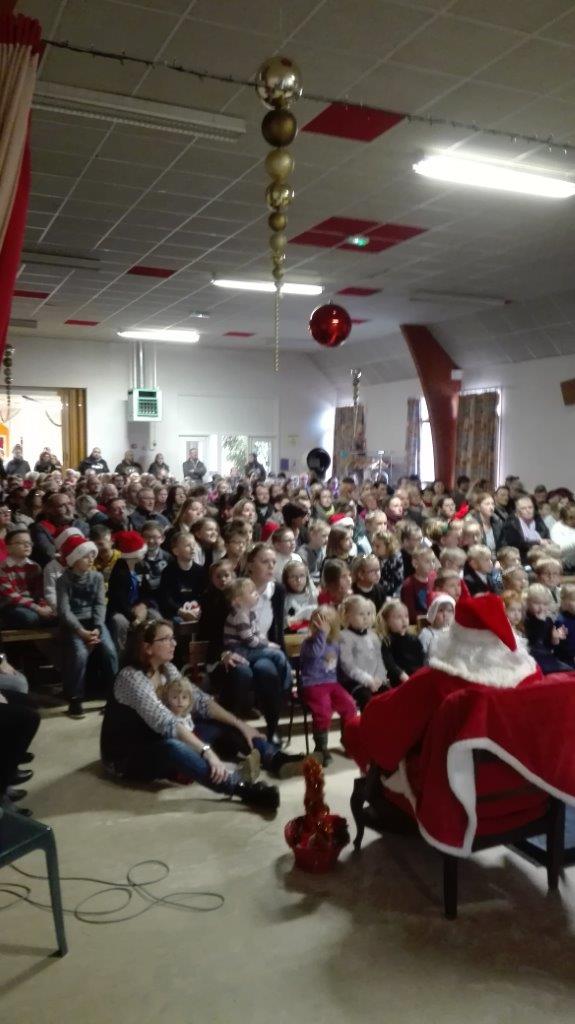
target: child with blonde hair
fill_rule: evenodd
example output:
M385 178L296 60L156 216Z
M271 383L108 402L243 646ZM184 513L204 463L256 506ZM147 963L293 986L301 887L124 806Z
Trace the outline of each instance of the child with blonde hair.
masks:
M495 593L496 587L493 577L493 560L491 550L487 545L475 544L468 549L463 578L472 597L485 593Z
M423 648L418 638L409 632L409 614L406 606L400 599L392 598L387 600L377 616L376 629L382 641L382 655L387 672L390 686L395 687L407 680L411 674L424 665L424 655Z
M339 559L332 559L325 562L322 570L321 587L318 597L318 604L322 606L328 604L338 607L341 603L352 591L351 573L347 564Z
M440 568L434 581L433 588L433 593L445 593L452 597L456 603L462 595L465 585L462 580L459 572L455 569L448 569Z
M557 618L557 625L562 627L566 631L566 635L560 645L559 652L562 659L568 663L571 667L575 666L575 583L569 583L562 585L560 593L560 613Z
M434 575L438 562L431 548L422 546L412 554L414 573L404 581L400 592L401 600L408 610L410 624L415 625L419 615L425 615L428 608L430 587L434 580Z
M501 571L502 581L502 585L505 591L511 590L523 597L526 593L528 582L528 577L524 567L520 564L512 564Z
M358 713L355 701L337 679L337 668L340 651L338 640L340 631L339 617L336 609L330 606L324 606L313 611L310 621L310 634L303 642L300 654L300 675L303 701L310 711L312 717L315 751L319 753L324 767L331 763L332 757L328 749L330 723L335 712L339 714L343 725Z
M303 562L308 566L310 576L314 584L319 583L322 569L326 556L326 547L328 538L330 531L328 524L323 520L320 519L316 520L312 520L308 527L308 541L298 548L298 553Z
M282 581L285 591L284 618L284 630L288 632L301 632L307 629L310 619L318 604L317 591L311 579L308 567L302 561L290 561L284 568L282 575Z
M423 648L425 663L427 664L433 652L433 647L439 633L450 628L454 621L455 601L450 595L444 592L434 594L428 609L426 618L427 623L421 630L417 639Z
M399 590L404 579L404 564L397 537L388 530L378 529L371 538L372 552L379 560L380 570L380 583L385 592L386 596L392 596Z
M514 631L519 634L523 635L523 623L525 608L525 603L522 595L513 590L505 590L501 596L505 609L507 617Z
M556 672L572 671L572 667L558 657L561 642L567 640L567 629L562 625L555 625L555 606L549 589L541 583L535 583L528 586L525 619L525 632L529 647L529 651L545 675Z
M352 584L354 593L358 594L373 602L377 613L384 602L386 595L384 589L379 582L380 576L379 560L375 554L359 555L353 560L351 567Z
M381 642L373 627L376 615L374 603L359 595L352 595L345 598L340 609L342 628L340 635L339 668L340 679L344 687L354 698L362 710L374 694L382 690L387 685L387 676L382 657Z
M550 557L545 556L537 559L534 568L534 572L537 582L547 587L555 604L558 605L560 600L560 590L562 581L563 569L561 561Z

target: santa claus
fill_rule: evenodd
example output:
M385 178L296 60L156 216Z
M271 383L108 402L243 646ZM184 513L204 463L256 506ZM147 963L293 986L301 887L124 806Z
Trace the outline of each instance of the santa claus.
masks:
M378 765L387 799L414 817L424 838L444 852L465 856L471 852L475 836L493 830L495 815L505 814L508 827L517 827L537 815L537 808L545 806L546 792L575 805L575 672L543 676L522 639L513 631L500 598L490 593L458 601L452 628L438 635L428 667L420 670L399 687L371 700L360 717L347 725L344 744L365 773L369 765ZM474 753L486 750L498 760L483 767L483 776L476 769ZM490 804L487 794L495 789L509 794L506 803Z

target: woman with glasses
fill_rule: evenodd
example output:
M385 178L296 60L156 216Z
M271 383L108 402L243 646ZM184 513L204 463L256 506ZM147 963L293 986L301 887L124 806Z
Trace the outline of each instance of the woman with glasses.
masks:
M245 804L275 810L279 805L278 787L255 781L246 781L239 771L228 772L211 745L225 747L226 757L232 747L234 755L243 749L246 753L261 745L265 754L266 741L251 727L220 707L212 697L194 686L191 712L193 723L192 730L162 703L159 694L163 686L180 676L172 662L175 642L172 625L164 620L156 620L142 625L134 634L133 653L129 653L127 665L119 672L105 710L101 735L101 754L104 764L117 775L133 780L148 781L165 778L180 781L195 781L218 793L239 797Z

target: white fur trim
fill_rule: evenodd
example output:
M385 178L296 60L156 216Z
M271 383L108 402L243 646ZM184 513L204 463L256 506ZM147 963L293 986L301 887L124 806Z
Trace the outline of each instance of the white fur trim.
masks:
M394 773L388 777L381 776L381 781L384 787L397 794L402 795L408 800L414 811L416 808L416 797L412 789L408 778L405 759L402 759Z
M139 549L134 551L126 552L122 552L120 556L123 559L128 559L132 558L143 559L147 553L148 547L146 543Z
M66 564L71 568L80 559L89 554L92 554L96 558L98 553L96 545L92 541L86 540L85 542L79 545L72 550L69 555L65 557Z
M452 627L438 634L433 647L433 654L429 662L430 667L442 671L451 676L457 676L467 681L497 688L511 688L516 686L529 676L536 672L537 667L535 661L527 652L525 639L517 637L517 650L511 651L492 631L468 628L455 623Z

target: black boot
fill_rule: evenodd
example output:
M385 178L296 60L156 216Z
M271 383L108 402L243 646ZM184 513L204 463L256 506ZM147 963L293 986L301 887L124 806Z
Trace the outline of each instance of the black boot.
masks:
M240 783L235 792L243 802L253 807L257 807L263 810L277 810L280 802L279 791L277 786L271 786L261 782L254 783Z
M268 768L269 773L275 777L281 779L285 779L297 775L301 775L303 770L303 762L305 758L305 754L287 754L281 751L277 751L272 758Z
M320 753L321 755L323 767L327 767L333 760L332 756L328 750L329 731L323 732L314 732L313 736L315 744L315 752Z
M70 701L66 714L73 719L79 720L84 718L85 714L83 706L82 701L78 699L75 699Z
M34 773L31 769L17 769L10 781L10 785L21 785L27 782L32 778Z

